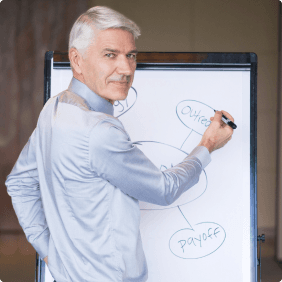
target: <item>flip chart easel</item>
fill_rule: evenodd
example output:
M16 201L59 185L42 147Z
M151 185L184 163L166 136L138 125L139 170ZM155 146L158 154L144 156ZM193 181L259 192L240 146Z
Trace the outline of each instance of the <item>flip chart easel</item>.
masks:
M156 166L163 170L176 164L189 154L199 142L203 133L210 123L209 118L214 115L214 110L226 110L232 114L238 127L234 132L232 140L223 148L212 153L212 161L201 174L199 183L190 189L171 205L166 207L140 202L141 216L140 230L149 270L149 282L161 281L165 282L204 281L231 282L257 282L257 225L256 138L257 134L256 113L257 56L252 53L139 53L137 59L137 67L133 84L125 101L116 101L114 105L114 115L120 119L131 138ZM45 59L45 85L44 102L67 88L72 76L67 53L47 52ZM53 282L50 272L42 259L37 259L37 281L46 282Z

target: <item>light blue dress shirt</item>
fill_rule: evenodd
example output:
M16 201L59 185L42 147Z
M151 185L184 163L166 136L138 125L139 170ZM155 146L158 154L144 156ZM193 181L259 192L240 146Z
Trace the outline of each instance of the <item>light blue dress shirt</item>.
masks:
M139 200L165 206L171 204L183 193L198 182L201 171L210 161L210 155L206 147L196 147L190 155L179 164L165 171L160 171L134 144L120 121L113 117L113 105L94 93L84 84L73 78L68 89L49 99L40 114L37 125L19 157L11 173L7 178L6 185L18 218L28 240L43 259L48 255L48 268L57 282L102 282L107 281L142 282L147 280L147 267L139 230L140 215Z

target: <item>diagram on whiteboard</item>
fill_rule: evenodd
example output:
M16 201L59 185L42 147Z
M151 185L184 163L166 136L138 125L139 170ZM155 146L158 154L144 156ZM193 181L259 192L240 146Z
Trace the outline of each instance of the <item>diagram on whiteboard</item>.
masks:
M252 198L254 189L252 167L253 162L252 155L255 147L253 118L255 98L254 94L256 81L255 70L249 70L248 65L235 62L234 66L225 63L229 56L224 55L218 62L218 55L209 63L199 64L194 68L195 64L167 64L145 64L136 69L133 83L126 100L114 102L114 114L123 124L131 139L161 171L168 169L182 161L199 143L210 122L210 117L214 115L214 109L224 109L234 116L238 128L234 132L232 139L225 147L212 153L212 161L201 174L198 183L190 188L173 203L169 206L159 206L139 201L140 211L140 234L148 268L148 282L163 281L161 282L212 281L247 282L254 281L255 274L255 239L253 235L256 229L254 208ZM73 75L71 69L60 69L56 67L52 69L51 97L68 88ZM53 282L52 276L48 277L48 266L45 267L46 281Z
M174 209L178 210L180 215L185 219L186 225L183 225L183 228L175 231L171 236L168 243L169 248L172 254L182 259L197 259L205 257L215 252L224 242L226 237L226 233L224 229L220 224L213 222L201 222L191 225L182 211L181 207L199 199L206 191L208 186L208 178L204 169L200 176L198 183L192 187L182 195L173 203L166 207L160 206L145 202L139 202L140 209L146 211L158 211L170 209ZM188 130L187 135L179 148L162 142L147 140L133 142L159 169L163 171L179 163L193 150L195 146L191 140L199 140L211 122L210 117L214 115L214 109L200 101L192 100L182 100L173 105L177 118ZM129 92L127 99L120 101L116 101L114 105L114 116L119 117L128 112L133 110L138 97L136 89L132 87Z

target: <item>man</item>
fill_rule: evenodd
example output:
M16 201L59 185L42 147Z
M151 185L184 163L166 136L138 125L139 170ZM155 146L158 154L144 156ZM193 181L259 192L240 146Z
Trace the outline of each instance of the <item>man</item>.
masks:
M71 31L69 45L69 57L73 73L73 78L68 89L48 100L39 117L37 126L29 139L6 182L18 219L29 241L48 265L50 271L57 282L73 281L77 282L88 281L147 281L147 267L139 231L139 200L145 201L160 205L169 205L193 185L197 183L202 170L210 161L210 153L226 144L231 139L232 129L221 122L222 112L217 112L199 144L183 162L163 172L156 168L132 142L121 122L113 116L113 101L125 99L132 84L136 65L136 52L135 40L140 34L139 28L131 21L120 14L106 7L93 7L78 18ZM223 112L229 119L234 120L228 113Z

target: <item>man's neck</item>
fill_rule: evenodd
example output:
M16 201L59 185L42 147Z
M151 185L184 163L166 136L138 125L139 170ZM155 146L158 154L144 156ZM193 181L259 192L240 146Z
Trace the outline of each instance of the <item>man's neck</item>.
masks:
M89 86L85 83L83 75L80 75L74 71L73 72L73 77L80 81L80 82L84 84L90 89L94 92ZM109 102L113 105L115 101L114 100L106 99L98 94L98 93L95 92L95 93L104 99Z

